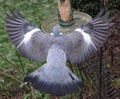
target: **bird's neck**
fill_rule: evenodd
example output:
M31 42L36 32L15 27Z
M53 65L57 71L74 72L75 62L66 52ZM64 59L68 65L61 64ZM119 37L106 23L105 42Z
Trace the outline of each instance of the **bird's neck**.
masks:
M60 33L58 30L57 32L53 32L53 36L56 37L57 37L61 34Z

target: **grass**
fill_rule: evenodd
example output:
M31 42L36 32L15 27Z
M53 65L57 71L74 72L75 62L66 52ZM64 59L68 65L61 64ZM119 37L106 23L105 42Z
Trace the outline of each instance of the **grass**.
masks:
M8 98L6 99L17 97L21 99L28 99L28 97L30 97L33 92L30 92L30 89L24 85L21 89L20 86L22 83L23 78L24 80L25 74L26 73L30 73L31 72L38 68L40 65L40 64L33 62L30 61L19 55L18 54L16 50L9 40L7 34L5 27L5 17L6 19L5 13L9 13L9 11L10 9L14 11L15 11L19 10L26 18L28 20L32 23L40 27L43 21L48 17L54 13L55 14L56 12L57 4L55 1L49 0L25 0L21 1L17 0L0 0L0 99ZM42 95L37 91L35 91L36 97L42 97ZM22 68L23 65L25 72L24 74L24 72ZM20 56L20 60L19 58L18 56ZM22 65L21 63L22 61ZM46 99L45 97L44 99Z

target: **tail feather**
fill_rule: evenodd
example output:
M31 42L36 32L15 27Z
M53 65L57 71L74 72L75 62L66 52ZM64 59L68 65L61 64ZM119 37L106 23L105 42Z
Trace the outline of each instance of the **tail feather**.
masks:
M24 81L27 82L31 82L33 86L33 87L41 92L47 93L57 96L65 96L63 95L74 93L78 91L78 89L83 87L83 83L71 72L67 66L64 66L64 68L58 69L53 70L55 69L53 68L50 70L50 67L48 72L48 69L47 71L48 66L44 65L46 66L43 66L34 72L25 77ZM41 68L45 68L43 69L41 71ZM51 71L50 73L49 71L50 71Z

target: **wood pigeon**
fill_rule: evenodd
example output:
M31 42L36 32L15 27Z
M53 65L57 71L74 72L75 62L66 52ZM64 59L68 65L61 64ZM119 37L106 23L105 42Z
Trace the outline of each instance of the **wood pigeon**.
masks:
M40 92L47 93L57 96L63 96L67 94L73 93L78 91L78 89L83 87L83 84L80 79L77 78L67 66L66 63L68 59L71 63L79 63L83 62L88 59L93 55L94 55L97 50L101 47L106 40L109 34L110 28L112 25L112 23L107 23L103 21L102 20L102 16L95 18L86 24L84 25L80 25L72 32L68 34L64 34L60 33L59 26L55 26L54 25L52 34L46 34L41 31L41 29L36 26L31 24L19 13L10 13L12 14L7 14L6 23L6 29L8 33L8 35L11 41L19 51L19 52L27 58L32 61L40 62L40 63L46 59L46 63L42 66L32 73L27 75L24 80L26 82L31 82L34 88L40 91Z

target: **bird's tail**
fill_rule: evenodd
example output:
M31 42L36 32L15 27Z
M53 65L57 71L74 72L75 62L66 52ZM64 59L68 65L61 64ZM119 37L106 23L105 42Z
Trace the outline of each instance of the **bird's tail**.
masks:
M34 88L40 91L41 92L51 94L57 96L63 96L67 94L73 93L78 91L78 89L83 87L83 83L73 74L67 66L62 66L62 68L56 67L58 68L51 68L51 66L47 66L47 64L44 65L34 72L25 77L24 81L27 82L31 82Z

